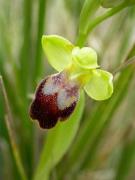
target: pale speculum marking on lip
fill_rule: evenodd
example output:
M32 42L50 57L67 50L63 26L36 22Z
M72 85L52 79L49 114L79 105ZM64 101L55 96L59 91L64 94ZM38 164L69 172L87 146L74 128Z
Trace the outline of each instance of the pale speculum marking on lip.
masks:
M79 97L79 89L78 85L74 82L70 81L68 81L67 75L63 72L58 74L50 76L49 76L41 82L38 88L37 89L35 98L31 105L30 110L30 115L32 119L35 119L39 121L40 127L49 129L50 128L54 127L58 120L64 120L69 116L70 116L73 111L74 110Z

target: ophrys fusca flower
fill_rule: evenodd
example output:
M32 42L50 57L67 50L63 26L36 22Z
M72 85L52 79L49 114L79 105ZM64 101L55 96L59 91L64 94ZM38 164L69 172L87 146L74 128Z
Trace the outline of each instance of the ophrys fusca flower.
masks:
M42 46L45 53L47 57L49 62L59 73L51 75L42 80L37 89L35 94L35 98L31 105L30 110L30 114L31 118L39 121L40 127L48 129L54 127L58 120L62 121L67 119L71 115L75 108L79 98L80 90L84 89L88 95L92 98L96 100L104 100L110 97L113 91L113 84L112 82L113 78L112 74L106 71L99 69L97 62L97 56L96 51L89 47L80 48L75 46L67 40L59 36L55 35L42 36Z

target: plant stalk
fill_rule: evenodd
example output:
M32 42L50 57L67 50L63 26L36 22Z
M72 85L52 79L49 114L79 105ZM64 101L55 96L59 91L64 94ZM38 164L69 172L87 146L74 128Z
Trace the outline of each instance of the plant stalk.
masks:
M107 19L111 17L115 14L116 14L121 11L125 8L126 8L126 4L124 3L120 4L119 6L115 7L110 10L109 10L102 15L95 18L93 21L89 22L88 28L86 33L84 34L80 33L77 40L76 44L81 47L85 44L86 41L88 36L93 29L102 22Z

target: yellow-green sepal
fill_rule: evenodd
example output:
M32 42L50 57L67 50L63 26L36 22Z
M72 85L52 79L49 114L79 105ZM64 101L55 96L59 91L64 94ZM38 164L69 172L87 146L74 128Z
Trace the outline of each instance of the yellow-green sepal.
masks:
M89 96L94 99L99 101L102 100L108 99L112 95L113 91L113 75L110 73L106 71L98 69L94 70L92 70L91 76L89 81L84 87L85 90L88 95Z
M42 47L45 53L46 57L47 57L50 64L53 68L60 72L61 71L66 68L66 67L72 63L72 51L73 47L74 47L72 43L66 39L60 36L56 35L43 35L42 38Z

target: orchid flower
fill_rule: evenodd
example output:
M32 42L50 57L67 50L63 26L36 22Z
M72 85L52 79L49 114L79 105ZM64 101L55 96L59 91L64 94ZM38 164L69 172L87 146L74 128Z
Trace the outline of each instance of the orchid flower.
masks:
M101 70L97 62L97 54L95 50L89 47L85 47L81 48L74 46L71 42L64 38L60 36L54 35L42 35L42 46L46 56L50 64L54 69L58 71L58 73L49 76L44 79L39 85L36 91L35 98L31 105L30 110L30 114L31 118L39 121L40 127L48 129L54 127L59 119L61 121L68 119L67 118L71 115L75 108L78 101L80 95L80 91L83 90L87 93L87 95L93 99L98 101L108 99L112 95L113 91L113 78L112 74L104 70Z

